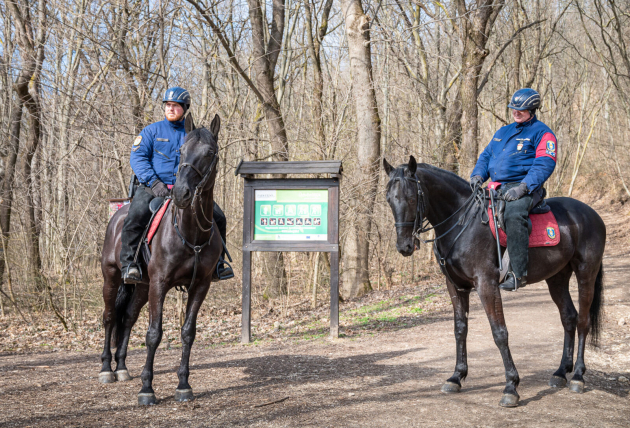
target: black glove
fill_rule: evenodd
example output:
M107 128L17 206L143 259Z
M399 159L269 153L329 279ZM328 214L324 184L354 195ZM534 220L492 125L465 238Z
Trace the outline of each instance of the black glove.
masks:
M151 185L151 189L156 197L165 197L170 195L170 191L164 183L159 180L157 180Z
M470 186L473 191L477 188L481 186L481 185L484 181L482 177L478 175L474 175L470 180Z
M514 201L519 199L529 192L526 184L524 183L520 183L520 185L512 188L507 191L504 195L504 200L508 202Z

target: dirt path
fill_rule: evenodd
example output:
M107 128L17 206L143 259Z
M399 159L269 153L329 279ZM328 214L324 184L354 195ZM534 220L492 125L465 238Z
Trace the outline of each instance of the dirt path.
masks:
M626 284L630 273L630 255L625 232L629 220L608 215L609 236L622 237L623 245L610 245L605 261L606 279L606 319L601 349L587 351L586 392L580 396L565 389L548 388L547 382L561 360L563 331L557 311L543 284L530 285L521 292L504 295L511 350L521 377L520 406L514 409L503 409L498 406L504 384L503 366L478 298L473 293L468 345L470 374L459 395L440 394L440 387L454 368L454 336L450 311L432 315L424 324L376 335L335 341L317 340L300 343L269 343L257 346L240 346L209 349L193 348L191 380L196 396L195 402L179 404L173 401L180 350L159 350L154 385L160 404L149 408L138 408L135 397L140 388L139 376L145 356L144 351L133 351L128 359L131 375L136 376L131 382L100 385L97 380L100 357L94 353L55 353L0 356L0 426L302 426L534 426L574 427L585 426L627 427L630 423L630 384L622 378L630 378L630 287ZM286 400L260 407L256 406L285 398Z

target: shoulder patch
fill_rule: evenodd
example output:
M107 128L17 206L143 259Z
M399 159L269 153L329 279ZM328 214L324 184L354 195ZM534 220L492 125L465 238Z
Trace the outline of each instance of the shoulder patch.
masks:
M555 157L556 153L556 145L555 141L551 140L548 140L546 143L546 153Z
M137 136L134 141L133 144L134 147L139 146L142 140L142 136Z

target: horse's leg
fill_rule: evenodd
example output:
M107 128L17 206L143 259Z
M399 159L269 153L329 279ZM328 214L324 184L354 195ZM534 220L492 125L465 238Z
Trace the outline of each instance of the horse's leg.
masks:
M504 407L516 407L518 404L519 396L516 389L519 385L520 379L509 349L508 342L508 333L504 317L501 297L497 282L489 279L481 283L477 290L489 320L494 340L501 354L504 364L506 380L506 386L503 392L503 396L499 404Z
M99 382L104 383L111 383L117 380L111 368L112 355L111 350L111 336L116 322L115 311L115 305L118 288L121 281L116 279L121 275L114 274L110 276L108 271L105 275L103 289L104 309L103 313L104 339L104 349L101 356L102 366L99 376Z
M591 271L590 266L585 263L580 263L575 271L578 284L579 296L579 311L577 327L578 335L578 349L574 373L568 389L581 394L584 390L584 381L583 376L586 371L584 360L584 354L587 336L589 332L590 324L590 310L594 295L594 287L598 270ZM600 264L597 264L598 269Z
M196 322L199 309L205 298L209 287L209 283L203 286L192 287L189 292L186 315L185 321L181 331L182 347L182 356L180 366L178 370L179 383L175 393L175 400L180 401L188 401L194 398L191 386L188 381L189 375L189 362L191 349L196 335Z
M124 329L118 340L117 349L115 356L116 364L116 369L115 373L117 381L127 381L132 379L126 366L126 361L127 351L130 335L133 327L138 318L140 312L142 308L148 301L148 286L136 285L132 299L126 310L124 321Z
M578 315L571 298L569 290L569 283L572 273L571 265L567 265L564 269L552 277L546 280L550 294L554 302L558 307L562 323L565 331L564 338L564 345L562 358L560 366L549 381L550 387L563 387L567 384L566 374L573 371L573 361L575 334Z
M466 343L468 328L469 298L469 292L465 291L457 291L456 286L447 279L446 284L453 305L454 315L454 331L456 342L456 366L453 374L442 387L442 392L447 393L459 392L461 388L461 383L466 377L468 372Z
M161 284L151 284L149 291L149 328L146 335L147 357L141 376L143 385L138 397L138 404L143 405L151 405L157 402L152 386L154 357L157 349L162 338L163 330L162 331L163 305L166 293Z

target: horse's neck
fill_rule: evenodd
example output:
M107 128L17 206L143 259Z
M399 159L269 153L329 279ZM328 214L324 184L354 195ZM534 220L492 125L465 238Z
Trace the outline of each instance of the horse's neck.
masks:
M192 208L188 207L184 209L178 209L178 226L185 239L194 245L201 245L209 240L213 230L205 232L198 227L197 220L204 229L207 229L211 226L208 220L214 223L213 216L213 191L211 190L201 195L202 202L199 202L199 197L195 202L195 214ZM213 225L213 229L216 229L216 225Z
M438 175L432 171L426 171L420 170L418 175L421 181L424 185L426 210L425 218L433 225L437 225L445 221L457 211L465 202L470 196L470 192L464 187L454 182L455 178L449 177L445 178ZM450 227L454 221L459 220L459 214L435 229L438 234L442 233Z

